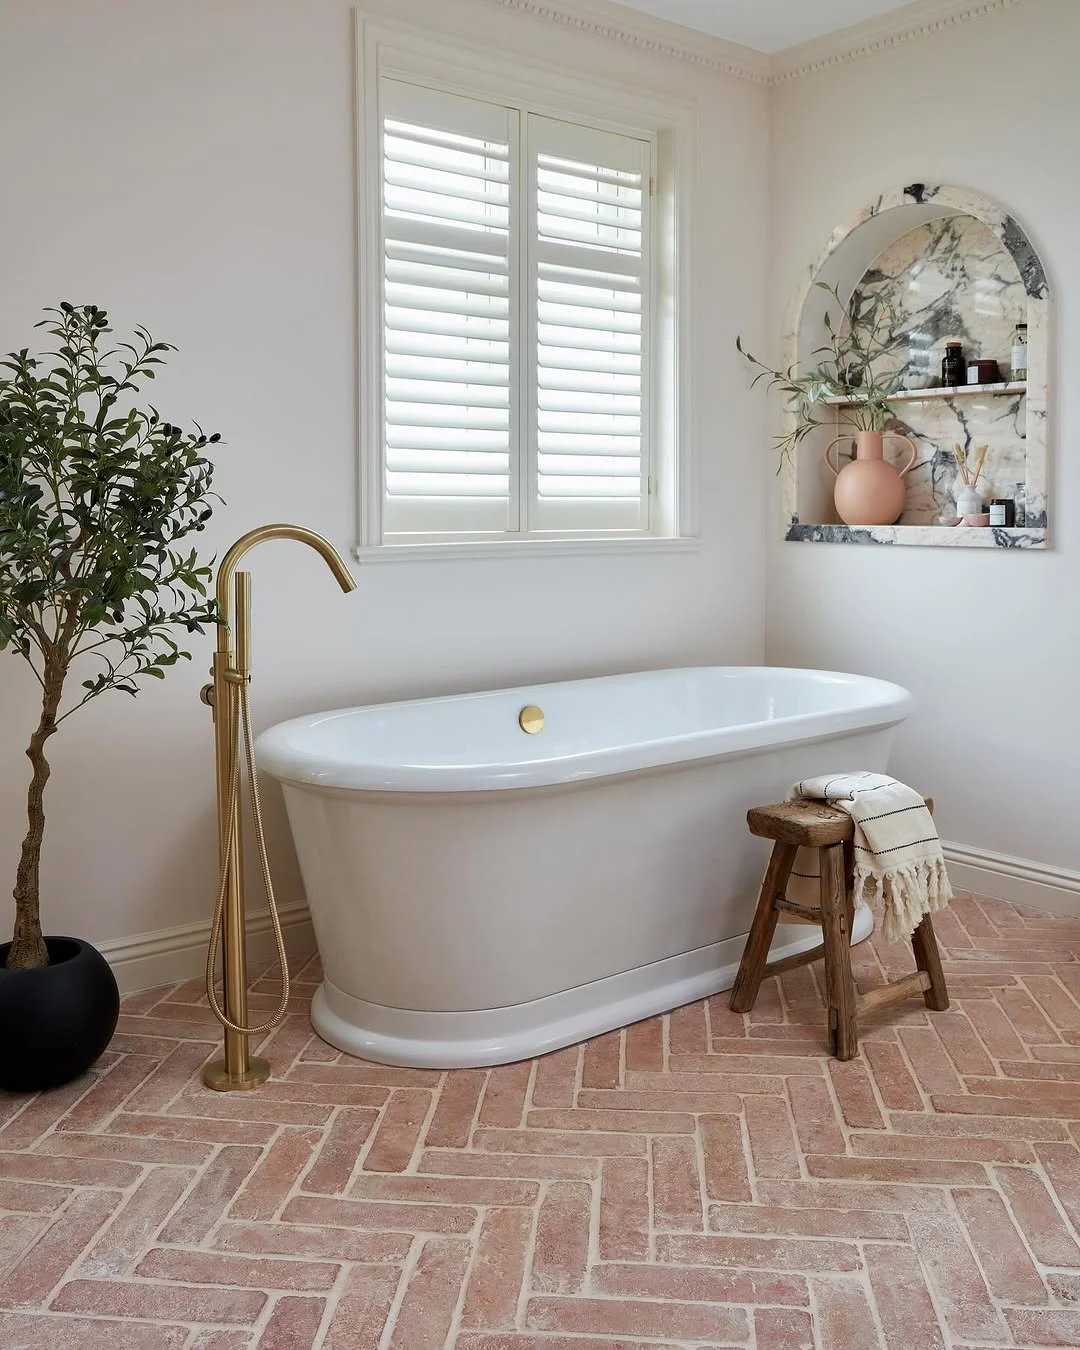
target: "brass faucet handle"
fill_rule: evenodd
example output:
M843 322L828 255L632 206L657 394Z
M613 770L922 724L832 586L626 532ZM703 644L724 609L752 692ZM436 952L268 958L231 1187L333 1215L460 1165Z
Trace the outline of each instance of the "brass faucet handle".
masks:
M209 707L213 708L215 704L215 694L214 683L211 681L203 686L200 690L199 697L201 702Z

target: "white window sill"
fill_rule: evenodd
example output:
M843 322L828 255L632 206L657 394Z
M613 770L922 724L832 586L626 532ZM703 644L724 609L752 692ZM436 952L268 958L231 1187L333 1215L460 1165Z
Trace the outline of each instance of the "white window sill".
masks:
M501 562L511 557L530 558L549 558L567 556L646 556L696 553L701 547L700 537L617 536L608 538L596 537L543 539L538 538L450 541L353 547L353 557L360 563L377 563L415 561L485 560Z

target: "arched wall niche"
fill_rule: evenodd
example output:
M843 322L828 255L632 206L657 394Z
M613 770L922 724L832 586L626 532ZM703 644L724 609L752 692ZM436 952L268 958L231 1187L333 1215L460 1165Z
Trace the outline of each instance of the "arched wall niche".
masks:
M992 357L1002 362L1001 385L947 393L939 388L905 390L894 403L896 429L912 436L920 454L908 478L908 501L899 524L887 527L851 527L839 524L832 501L832 478L821 461L828 440L845 430L844 413L837 408L834 422L806 438L782 471L786 539L795 542L910 544L977 547L1044 548L1048 541L1048 400L1050 289L1043 264L1029 237L1011 214L985 196L963 188L913 184L883 194L833 233L819 258L808 269L789 313L784 340L784 365L805 365L827 336L823 320L830 300L815 282L836 286L846 299L861 285L895 285L904 304L910 304L912 342L927 345L924 371L937 370L945 335L966 339L968 357ZM1012 496L1016 481L1026 484L1026 525L1009 529L948 526L956 468L951 453L952 442L989 445L982 483L1000 496ZM1028 323L1028 376L1024 385L1009 381L1006 323ZM916 276L923 276L929 300L918 299Z

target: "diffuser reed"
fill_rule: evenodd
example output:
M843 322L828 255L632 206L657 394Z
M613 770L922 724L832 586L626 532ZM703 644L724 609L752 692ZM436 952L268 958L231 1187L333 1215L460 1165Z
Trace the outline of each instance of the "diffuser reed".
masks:
M958 443L954 443L953 452L963 484L973 489L978 485L988 448L985 444L979 447L976 452L973 469L969 467L966 449Z

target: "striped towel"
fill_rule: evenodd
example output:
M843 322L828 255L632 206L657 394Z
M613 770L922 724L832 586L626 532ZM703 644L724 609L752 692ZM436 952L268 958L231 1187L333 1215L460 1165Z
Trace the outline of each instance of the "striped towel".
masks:
M825 775L795 783L788 797L826 801L849 813L856 824L854 903L882 901L884 911L882 929L886 941L906 941L925 916L945 907L953 897L938 834L922 795L889 776L864 771ZM819 904L817 850L799 849L788 897L813 905Z

